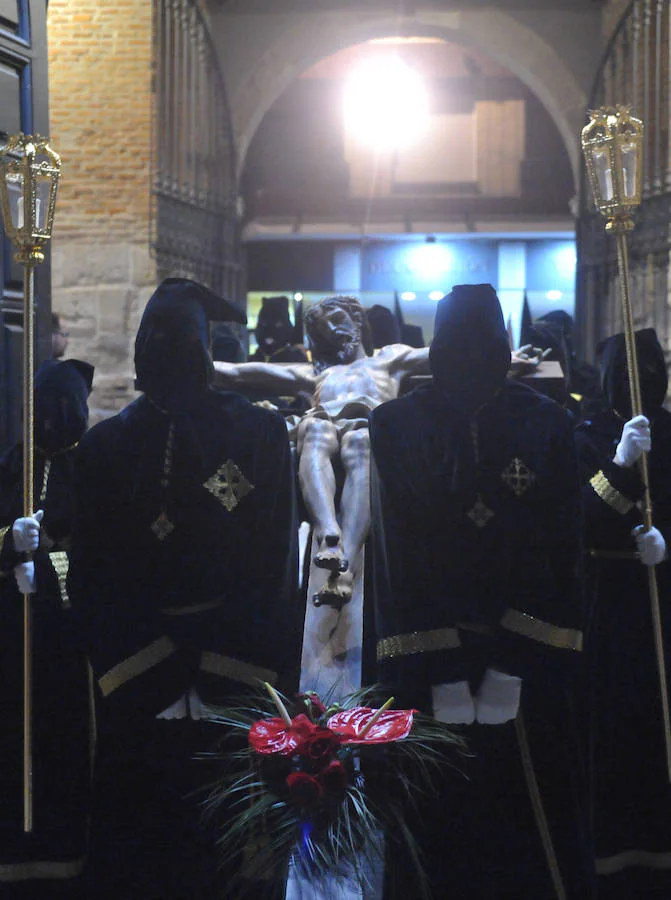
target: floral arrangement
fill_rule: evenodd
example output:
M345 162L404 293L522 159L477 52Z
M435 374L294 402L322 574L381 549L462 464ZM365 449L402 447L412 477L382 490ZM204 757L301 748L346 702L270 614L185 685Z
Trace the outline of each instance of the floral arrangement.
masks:
M302 877L316 883L329 875L347 872L363 885L380 852L380 833L393 829L407 844L416 866L422 896L429 896L422 879L419 851L404 824L404 804L416 801L423 791L432 792L432 780L445 765L453 765L456 752L462 749L462 741L444 725L410 710L391 710L393 697L377 709L366 704L373 694L370 690L357 693L342 703L324 703L314 692L299 694L292 704L267 684L267 695L261 695L258 706L218 711L215 721L232 727L233 736L246 736L245 747L222 753L227 772L211 790L208 803L211 813L222 812L219 843L225 865L236 859L239 880L280 879L290 859ZM244 896L243 884L237 886L236 896Z

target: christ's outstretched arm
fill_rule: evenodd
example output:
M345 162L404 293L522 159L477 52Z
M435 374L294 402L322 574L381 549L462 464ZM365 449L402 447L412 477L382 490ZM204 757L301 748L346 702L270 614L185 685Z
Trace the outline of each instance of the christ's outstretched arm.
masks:
M214 383L216 387L233 390L247 388L254 388L285 396L296 395L301 392L313 393L316 385L315 377L311 364L245 363L236 364L214 361L215 376Z

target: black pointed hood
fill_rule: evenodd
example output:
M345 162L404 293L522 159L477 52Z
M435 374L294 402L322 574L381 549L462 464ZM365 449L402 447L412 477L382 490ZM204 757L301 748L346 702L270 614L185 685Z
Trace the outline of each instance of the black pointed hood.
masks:
M458 285L439 302L435 319L434 338L429 351L430 365L436 387L452 407L464 414L471 415L492 397L504 383L510 364L510 353L508 338L498 297L490 284L476 285Z
M400 343L401 338L399 325L396 317L390 309L380 304L375 304L366 310L366 315L370 329L373 341L373 345L375 349L380 349L388 345Z
M228 323L218 323L212 327L211 338L211 353L213 361L222 361L234 363L244 362L247 358L243 347L240 341Z
M528 344L548 352L544 358L550 361L556 361L560 363L564 377L564 388L562 397L558 398L563 404L568 399L570 371L569 353L566 343L564 334L561 328L553 322L539 319L534 323L525 327L521 334L520 342L523 346ZM543 392L542 385L537 388Z
M265 356L270 356L286 345L291 343L295 332L289 314L289 297L283 296L262 297L262 305L258 315L257 324L255 331L255 336L258 344Z
M204 286L191 280L174 278L163 281L147 303L135 341L136 388L142 391L161 408L171 412L186 411L205 394L212 378L213 368L210 352L209 321L234 321L245 323L247 318L242 311Z
M664 354L655 330L650 328L637 331L635 335L643 409L645 416L653 418L664 402L668 385L668 376ZM610 408L625 418L631 418L631 407L628 378L625 336L621 332L605 340L600 346L600 360L602 389Z
M88 426L88 397L91 391L94 368L88 363L74 359L64 361L46 360L36 373L34 387L35 443L44 455L49 456L71 447L81 439Z

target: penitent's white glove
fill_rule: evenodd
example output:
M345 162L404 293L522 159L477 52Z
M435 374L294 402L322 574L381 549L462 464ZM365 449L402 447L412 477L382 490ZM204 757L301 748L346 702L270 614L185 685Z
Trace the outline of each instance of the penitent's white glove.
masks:
M432 685L432 696L433 716L438 721L453 724L473 724L475 717L474 703L467 680L453 683L436 685Z
M522 683L521 678L488 668L475 700L476 719L480 724L497 725L516 719L519 707Z
M651 440L649 420L642 415L633 418L624 424L620 441L617 447L613 462L622 467L631 467L637 462L643 452L650 452Z
M653 526L649 531L645 531L644 526L639 524L632 532L636 542L639 555L642 563L647 566L653 566L662 562L666 556L666 543L660 531Z
M35 593L35 566L33 561L17 564L14 569L14 575L19 591L23 594L31 594Z
M40 524L44 515L43 510L39 510L30 517L25 517L17 518L13 524L12 531L14 545L16 552L34 552L37 548L39 543L40 529Z

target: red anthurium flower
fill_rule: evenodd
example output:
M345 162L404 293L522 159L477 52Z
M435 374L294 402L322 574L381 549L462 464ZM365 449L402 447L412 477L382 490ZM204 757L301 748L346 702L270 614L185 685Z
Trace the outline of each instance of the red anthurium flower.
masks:
M286 779L286 783L289 790L290 801L295 805L301 808L313 806L317 803L323 794L323 788L319 781L314 777L306 773L300 772L289 773Z
M252 748L258 753L266 755L275 754L286 756L292 755L297 749L312 733L316 727L305 714L300 714L294 718L288 727L280 717L258 720L249 731L249 742Z
M328 720L328 728L338 733L344 744L375 744L388 743L406 738L411 731L413 720L413 710L386 710L364 735L360 737L361 733L377 710L364 707L356 707L337 713Z

